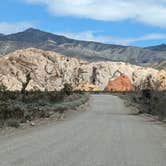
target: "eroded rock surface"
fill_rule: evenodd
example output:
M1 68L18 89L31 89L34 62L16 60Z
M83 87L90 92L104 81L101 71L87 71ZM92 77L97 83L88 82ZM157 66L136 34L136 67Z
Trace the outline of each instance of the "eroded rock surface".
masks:
M87 83L82 83L84 84L80 84L76 87L75 88L74 90L87 91L85 92L92 91L90 92L95 91L93 92L97 91L100 91L99 87L98 87L95 85Z
M130 84L136 88L145 88L151 84L150 87L155 88L162 89L162 90L166 89L166 84L165 82L166 74L165 70L159 71L155 69L142 67L133 65L127 63L119 62L94 62L92 63L78 59L74 58L70 58L54 52L39 50L40 49L28 48L30 49L19 50L9 54L0 58L0 83L6 86L10 90L22 90L23 86L27 90L50 90L60 90L63 86L64 83L70 83L74 89L87 90L104 90L108 83L114 80L120 85L126 84L126 79L122 79L118 79L121 75L125 75L128 81L130 80ZM127 90L131 88L131 86L126 88ZM127 87L122 87L123 90ZM121 80L119 82L117 80Z
M159 71L157 75L158 85L159 90L166 90L166 69L164 70L164 69L160 71L160 73Z
M134 88L130 80L126 75L123 74L114 80L109 82L107 86L105 88L106 91L134 91Z

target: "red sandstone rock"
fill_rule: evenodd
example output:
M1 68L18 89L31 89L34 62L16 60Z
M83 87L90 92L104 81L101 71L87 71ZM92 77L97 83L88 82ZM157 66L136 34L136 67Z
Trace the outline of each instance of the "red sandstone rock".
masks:
M105 91L134 91L134 88L130 80L126 75L123 74L114 80L109 82L107 86L105 87Z

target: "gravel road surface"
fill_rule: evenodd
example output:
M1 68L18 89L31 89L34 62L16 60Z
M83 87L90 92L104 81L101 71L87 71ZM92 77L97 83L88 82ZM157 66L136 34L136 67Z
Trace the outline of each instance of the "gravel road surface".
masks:
M33 128L33 129L26 132L21 132L16 135L7 137L0 134L0 166L166 166L166 129L165 125L153 120L149 117L132 115L130 109L125 106L122 100L115 96L107 95L103 95L91 95L89 110L81 113L74 117L65 120L65 121L52 123L48 125Z

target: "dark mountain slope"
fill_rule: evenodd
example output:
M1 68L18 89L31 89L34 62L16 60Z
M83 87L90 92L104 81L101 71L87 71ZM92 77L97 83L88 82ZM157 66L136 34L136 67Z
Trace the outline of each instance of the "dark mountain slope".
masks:
M148 47L144 47L147 49L154 51L166 51L166 44L162 44L160 45Z
M5 35L0 33L0 37L1 37Z
M101 60L108 61L106 60L128 62L133 64L144 65L149 65L160 62L164 60L166 60L166 53L163 51L155 51L148 49L141 48L128 46L115 45L109 44L104 44L95 42L87 41L81 41L67 38L63 36L56 35L51 33L44 32L36 29L30 28L28 30L14 34L0 36L0 54L3 55L16 50L26 48L32 47L47 50L55 51L63 54L67 56L75 57L88 60L89 61L97 61Z

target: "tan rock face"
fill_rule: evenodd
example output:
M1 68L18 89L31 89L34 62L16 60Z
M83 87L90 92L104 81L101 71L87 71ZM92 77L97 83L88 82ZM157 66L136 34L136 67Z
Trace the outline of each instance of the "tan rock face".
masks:
M35 49L27 49L25 50L20 50L3 57L0 58L0 82L6 86L10 90L21 90L22 86L27 80L27 75L30 75L30 80L26 88L28 90L60 90L63 86L64 82L69 83L73 82L73 77L75 68L80 65L80 64L79 60L72 58L68 58L61 55L57 53L51 52L46 52L41 50Z
M160 70L162 71L158 72L157 76L158 88L160 90L166 90L166 69L164 70Z
M82 83L84 84L79 84L76 88L75 86L75 90L86 91L86 92L91 91L89 92L96 91L100 91L100 89L95 85L87 83Z
M105 91L134 91L134 88L130 80L126 75L123 74L114 80L110 81L106 87L105 86Z
M82 89L87 91L92 90L104 90L108 83L124 74L130 81L133 86L137 88L146 88L147 82L151 84L151 87L155 88L158 81L162 82L160 89L165 88L165 84L166 72L164 71L158 72L160 71L150 68L145 68L125 63L119 62L101 62L91 63L74 58L69 58L57 53L48 51L43 51L38 49L30 48L31 49L19 50L14 52L0 58L0 83L6 86L10 90L21 90L23 86L27 83L26 90L60 90L63 86L64 83L69 83L75 88Z

